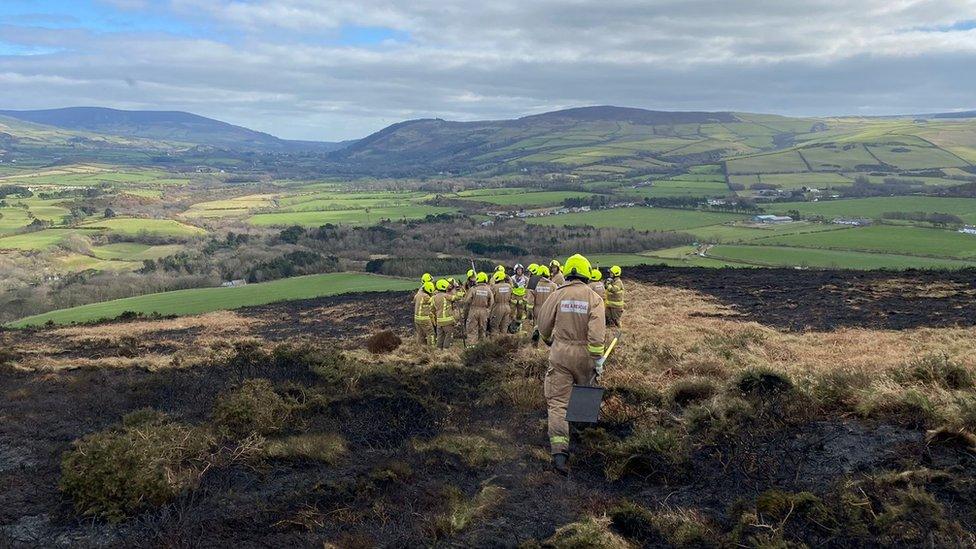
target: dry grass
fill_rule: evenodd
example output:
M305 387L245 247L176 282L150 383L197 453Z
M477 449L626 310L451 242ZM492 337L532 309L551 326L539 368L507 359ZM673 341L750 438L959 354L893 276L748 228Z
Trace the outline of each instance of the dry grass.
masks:
M861 328L845 328L830 332L785 333L756 323L735 318L735 312L712 299L688 290L632 284L628 296L632 305L625 314L622 345L608 362L604 382L610 387L643 387L668 392L680 381L692 377L729 378L748 368L766 368L786 374L800 387L813 387L826 376L843 375L870 380L855 396L871 400L886 398L912 390L924 395L941 416L951 417L960 392L933 384L904 379L900 372L929 357L946 357L963 370L973 372L976 367L976 328L922 328L898 331Z

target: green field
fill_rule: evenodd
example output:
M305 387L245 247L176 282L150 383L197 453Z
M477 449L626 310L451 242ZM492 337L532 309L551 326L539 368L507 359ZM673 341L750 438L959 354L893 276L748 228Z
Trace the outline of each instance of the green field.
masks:
M503 194L477 195L474 199L481 202L486 202L501 206L533 206L556 205L561 204L565 199L574 198L589 198L595 195L590 193L571 191L541 191L539 192L507 193Z
M360 225L369 225L376 224L385 219L390 219L395 221L405 219L420 219L430 215L456 212L454 208L439 207L420 205L409 205L396 207L363 209L320 211L290 212L277 212L257 214L248 218L248 222L257 226L282 226L299 225L307 227L316 227L327 224Z
M13 232L22 228L30 224L32 220L29 215L28 210L19 207L9 206L4 208L0 208L0 235Z
M251 210L261 208L271 207L274 203L273 201L274 195L262 194L264 195L251 195L229 199L204 202L194 204L182 215L189 217L212 218L247 214Z
M805 216L820 215L828 218L835 217L862 217L876 219L886 212L912 212L943 213L956 215L967 222L976 223L976 198L949 198L918 196L898 196L892 197L829 200L808 202L775 203L765 207L768 211L785 214L788 210L795 209Z
M32 251L45 250L51 248L60 244L62 240L71 234L84 234L93 232L77 229L45 229L45 230L9 236L0 238L0 250L11 250Z
M936 147L910 147L890 145L870 146L867 148L882 162L895 166L900 169L919 169L966 166L967 162L950 153Z
M169 219L118 218L111 218L87 222L81 225L82 228L106 231L124 235L133 236L142 233L146 233L164 236L187 237L207 234L204 229Z
M799 172L809 171L806 164L800 154L795 151L784 151L784 152L732 159L727 162L729 174L753 174Z
M191 315L290 300L303 299L350 292L396 290L408 290L416 287L417 283L413 281L359 273L333 273L292 278L234 288L202 288L152 294L87 305L50 312L26 318L10 323L8 327L38 326L51 321L57 324L64 324L114 318L127 311L149 314L157 313L161 315Z
M862 144L853 143L841 146L833 145L801 148L799 152L814 171L853 171L859 166L877 165L878 161L868 152Z
M953 231L904 226L874 225L874 226L854 228L846 230L818 232L796 235L775 236L759 241L762 245L778 245L794 247L865 251L869 252L960 259L976 259L976 236L963 234Z
M713 243L734 243L755 241L780 235L801 234L813 232L847 230L849 226L835 225L830 225L808 222L797 222L787 224L763 226L746 226L742 224L731 224L713 225L692 229L687 231L699 238L702 242Z
M717 259L746 263L761 266L768 266L863 269L898 269L917 268L952 269L976 267L976 262L910 256L849 251L771 246L719 245L709 250L708 256Z
M531 224L539 224L563 226L582 226L632 228L640 230L661 231L684 230L743 219L744 215L701 211L640 207L633 207L532 218L525 220Z

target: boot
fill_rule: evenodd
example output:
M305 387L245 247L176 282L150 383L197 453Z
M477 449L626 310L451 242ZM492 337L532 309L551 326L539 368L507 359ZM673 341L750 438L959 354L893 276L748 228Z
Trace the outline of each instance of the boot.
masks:
M558 453L552 455L552 467L555 472L565 477L569 477L570 470L568 463L569 454L563 453Z

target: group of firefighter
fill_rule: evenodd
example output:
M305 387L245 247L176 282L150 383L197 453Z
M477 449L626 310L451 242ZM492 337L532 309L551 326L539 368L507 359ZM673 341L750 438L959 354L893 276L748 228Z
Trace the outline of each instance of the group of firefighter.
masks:
M553 467L559 474L568 475L569 426L566 416L573 385L592 385L602 374L607 351L607 327L619 334L625 303L621 267L612 265L605 274L600 268L593 268L586 258L578 254L567 259L564 265L554 259L548 265L530 264L527 269L517 263L510 274L504 265L500 265L490 274L470 269L463 283L451 278L434 279L430 274L423 274L421 287L414 296L414 317L417 341L420 345L445 349L451 346L456 335L466 344L506 334L532 334L532 340L537 346L539 339L549 345L549 368L545 377L544 389L548 407L548 427Z

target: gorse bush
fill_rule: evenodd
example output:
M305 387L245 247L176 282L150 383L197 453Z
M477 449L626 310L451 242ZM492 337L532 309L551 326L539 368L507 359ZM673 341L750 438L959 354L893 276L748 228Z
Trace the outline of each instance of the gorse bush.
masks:
M239 388L219 397L215 404L213 416L216 425L234 435L245 436L252 433L266 435L279 432L283 429L292 409L292 405L276 393L271 382L265 379L251 379L245 381Z
M60 489L73 500L76 509L80 514L118 520L148 507L162 505L195 486L211 461L215 445L215 438L205 429L171 421L163 414L141 411L127 417L120 427L88 435L75 442L62 458Z

